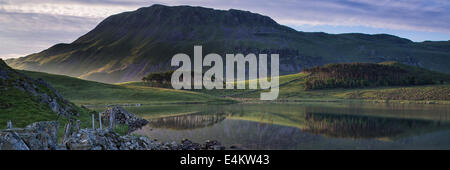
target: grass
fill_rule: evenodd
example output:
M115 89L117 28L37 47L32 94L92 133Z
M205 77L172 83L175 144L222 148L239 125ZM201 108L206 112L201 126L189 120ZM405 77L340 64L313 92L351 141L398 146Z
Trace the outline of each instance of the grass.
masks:
M168 89L145 87L132 85L113 85L83 80L66 76L55 75L37 72L25 71L18 71L32 78L41 78L48 82L67 99L77 105L92 104L117 104L130 103L151 104L174 103L213 103L230 102L230 100L222 99L209 95L193 92ZM15 88L5 86L5 88L0 88L0 129L6 128L6 122L11 119L14 127L24 127L32 123L40 121L52 121L57 120L59 123L59 137L62 138L64 131L64 127L68 122L68 118L63 117L59 117L46 105L39 103L35 97L25 92ZM91 114L97 115L98 111L91 111L83 107L76 106L77 111L81 116L74 118L81 120L81 128L86 128L91 127Z
M197 112L208 105L204 104L187 105L179 104L159 104L157 105L144 105L140 107L126 106L124 108L131 113L133 113L145 119L148 119L162 117L169 115L172 116L188 114L196 113ZM95 107L90 107L90 109L100 112L105 110L107 108L104 106L97 106Z
M114 132L116 132L120 135L123 136L121 135L125 135L129 133L128 125L122 124L116 124L114 128Z
M69 100L80 105L91 105L114 104L127 104L125 103L134 104L153 104L176 103L211 103L232 102L229 100L205 94L195 92L179 90L159 88L150 87L146 87L142 85L133 83L115 84L108 84L84 80L67 76L56 75L44 73L27 71L19 71L33 78L41 78L48 82L64 96Z
M65 124L69 121L69 117L59 116L56 113L52 111L48 104L39 101L37 96L26 90L19 89L28 87L28 89L34 88L36 93L44 93L49 96L55 98L57 103L61 106L66 106L71 105L65 102L55 94L52 90L45 86L28 79L9 67L0 60L0 71L7 74L0 80L0 129L6 128L6 122L11 120L14 128L22 128L32 123L42 121L55 121L59 122L59 136L62 136ZM79 117L72 116L71 118L81 120L82 122L81 127L88 127L87 120L91 112L87 109L73 105L74 106L69 106L70 111L79 114Z
M60 140L63 135L64 131L64 127L70 120L66 117L62 116L58 117L58 115L49 108L49 106L38 102L36 97L15 88L9 88L5 90L1 87L0 94L0 129L6 128L7 121L11 120L14 128L23 128L32 123L42 121L56 121L59 123L58 132L58 136ZM81 122L81 127L83 128L90 127L90 111L84 108L76 107L79 117L72 117L75 119L79 119Z
M279 77L279 89L280 87L278 101L285 102L294 101L296 102L309 101L313 102L318 101L359 101L382 102L394 102L431 103L450 104L450 97L449 93L450 89L450 84L436 85L406 86L374 87L350 89L341 88L317 90L305 90L304 86L305 78L309 75L304 73L300 73L296 74L286 75ZM219 97L231 98L243 101L250 101L257 102L260 96L260 93L268 90L255 89L257 90L248 89L249 82L257 80L245 80L246 89L240 89L208 90L204 89L192 91ZM121 84L123 85L144 86L143 82L129 82Z
M79 107L79 105L94 105L115 104L134 103L147 104L182 103L223 103L231 102L231 100L223 99L205 94L194 92L169 89L146 87L129 84L117 85L107 84L83 80L66 76L55 75L37 72L25 71L18 71L32 78L41 78L48 82L67 99L77 105L76 108L80 116L73 118L81 121L81 128L91 128L91 116L93 113L97 117L98 112L104 111L104 109L91 111L85 108ZM14 127L24 127L32 123L40 121L52 121L57 120L59 123L58 136L60 140L64 134L64 126L70 121L65 117L59 117L46 105L39 103L35 97L18 89L9 87L8 89L0 88L0 129L6 128L6 122L11 119ZM115 129L121 134L125 134L129 129L119 126Z
M369 89L365 89L357 91L353 91L349 92L343 94L344 97L349 98L362 99L377 100L450 100L450 85L427 85L425 86L403 87L392 88L394 87L383 88Z
M64 126L69 122L68 118L62 116L58 117L57 114L50 109L49 106L38 102L35 97L18 89L14 88L11 88L7 90L0 90L0 129L6 128L7 121L11 120L14 128L22 128L26 126L35 122L44 121L58 121L59 123L58 136L61 138L64 132ZM75 119L79 119L81 122L81 127L84 128L91 127L90 120L91 114L92 112L84 108L76 107L79 117L72 117Z
M13 127L23 127L34 122L41 121L52 120L56 120L57 116L47 105L40 104L35 97L20 90L15 88L9 88L8 90L0 89L0 129L6 128L6 121L11 120L13 124Z
M230 103L234 101L228 98L257 101L262 90L253 90L249 89L239 90L194 90L192 91L147 87L141 82L131 82L116 84L108 84L78 79L66 76L54 75L45 73L26 71L19 71L33 78L42 78L48 82L64 96L68 100L78 105L95 105L135 103L145 104L141 107L129 107L129 111L145 118L150 118L161 117L167 115L175 115L195 113L198 109L194 107L174 107L170 104L202 103L204 104L225 103ZM307 74L302 73L279 76L280 84L280 88L279 101L323 101L374 100L393 101L391 100L404 101L436 101L440 103L450 104L448 97L449 97L450 85L437 85L402 87L390 87L355 89L309 90L304 90L304 81ZM68 123L68 119L62 117L58 119L56 114L50 110L48 106L40 104L29 94L14 88L6 89L0 88L0 128L5 128L7 120L12 120L15 127L23 127L34 122L56 120L60 123L59 130L59 136L63 136L64 125ZM290 115L290 111L281 113L268 111L265 114L271 115L269 119L260 118L261 114L256 109L253 116L252 114L244 116L232 116L231 119L238 119L258 121L267 123L274 122L283 122L283 124L293 126L301 120L291 119L296 115ZM77 119L81 120L83 128L91 127L91 114L104 111L104 108L96 108L92 111L77 106L78 111L80 115ZM168 105L165 107L148 109L147 105L153 106L158 105ZM117 130L122 133L128 130L122 127L117 127ZM248 88L249 82L257 80L248 80L244 82ZM152 113L147 113L149 109Z

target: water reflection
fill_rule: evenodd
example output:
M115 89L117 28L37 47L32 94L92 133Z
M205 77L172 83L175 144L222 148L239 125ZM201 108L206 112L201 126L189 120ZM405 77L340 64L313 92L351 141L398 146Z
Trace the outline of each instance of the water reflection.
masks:
M440 121L419 120L413 119L408 119L392 118L369 116L350 115L334 114L312 113L306 113L305 118L305 127L303 130L311 133L324 135L332 137L353 138L370 138L393 137L410 134L414 134L414 132L420 133L420 131L433 130L448 127L448 125L441 125Z
M163 128L179 130L184 130L191 129L208 127L225 120L226 117L224 113L197 113L193 114L176 116L172 116L159 118L150 119L149 122L149 126L153 127L154 128Z
M302 105L266 104L244 105L201 106L190 106L182 105L180 110L199 110L195 113L180 115L175 112L164 117L150 119L150 124L135 133L164 141L180 141L183 137L198 142L210 139L218 140L227 146L236 145L248 149L450 149L450 106L425 107L421 106L363 105ZM173 109L178 106L169 106L167 110ZM156 110L163 110L161 107ZM147 108L151 110L156 108ZM145 117L145 113L141 113Z

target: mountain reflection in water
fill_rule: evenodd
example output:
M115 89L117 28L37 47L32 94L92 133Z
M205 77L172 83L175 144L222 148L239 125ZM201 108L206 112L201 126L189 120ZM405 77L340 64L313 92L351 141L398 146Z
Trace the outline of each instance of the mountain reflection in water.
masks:
M212 114L204 113L197 113L195 114L184 115L178 116L174 116L166 117L151 119L149 120L149 124L151 127L158 128L162 128L175 129L182 130L200 128L211 126L222 121L226 119L226 118L225 114L221 113L210 113Z
M404 107L400 106L371 106L367 107L349 106L330 107L320 105L316 106L288 105L234 105L222 106L197 107L198 113L154 118L149 118L150 123L145 127L133 133L141 135L146 135L164 142L179 141L186 138L196 142L202 142L206 140L217 140L226 146L236 145L248 149L450 149L450 107L446 106L427 107L415 106Z
M387 118L383 117L367 116L344 115L340 114L305 113L305 126L304 131L316 134L324 135L332 137L355 138L369 138L392 137L408 134L409 132L429 130L448 127L448 125L441 125L440 121L419 120L411 119Z

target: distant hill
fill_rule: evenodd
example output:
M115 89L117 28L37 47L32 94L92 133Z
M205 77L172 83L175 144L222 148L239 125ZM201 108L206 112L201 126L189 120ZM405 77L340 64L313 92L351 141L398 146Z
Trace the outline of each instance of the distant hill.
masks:
M362 34L333 34L300 32L277 23L269 17L241 10L216 10L202 7L153 5L130 12L126 12L111 16L102 21L96 28L69 44L58 44L46 50L20 58L6 61L12 68L66 75L91 80L110 83L114 83L139 80L150 72L163 72L173 69L169 66L171 57L177 53L185 53L193 56L193 45L203 45L203 54L214 52L223 56L227 53L280 53L280 70L281 74L297 73L306 68L332 63L355 62L369 62L376 63L386 61L397 61L405 64L422 67L435 71L450 73L450 41L440 42L413 42L407 39L385 34L372 35Z
M385 62L380 64L370 63L352 63L332 64L328 64L324 66L305 69L303 72L310 74L305 82L305 89L316 89L339 88L356 88L369 87L392 86L426 85L435 84L443 84L450 81L450 76L442 73L435 72L420 68L406 65L395 62Z

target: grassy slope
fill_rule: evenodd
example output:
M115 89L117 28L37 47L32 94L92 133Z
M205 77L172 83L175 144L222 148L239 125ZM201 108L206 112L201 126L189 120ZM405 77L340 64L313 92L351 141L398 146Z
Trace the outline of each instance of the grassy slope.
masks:
M52 120L56 120L57 114L52 111L48 106L39 103L35 97L20 90L15 88L11 88L7 90L0 90L0 129L6 128L6 122L10 119L13 123L13 127L24 127L29 124L33 122L40 121Z
M64 126L69 120L65 117L58 117L56 113L51 110L46 104L39 103L35 97L18 89L14 88L10 88L7 90L0 90L0 129L6 128L7 121L11 120L13 123L13 127L17 127L19 128L24 127L32 123L40 121L53 121L57 120L59 123L59 137L62 137L64 130ZM81 124L82 128L90 127L90 111L84 108L76 107L77 111L80 115L77 119L81 120Z
M185 103L194 102L216 102L225 101L225 100L212 96L194 92L184 91L169 89L147 87L130 84L115 85L83 80L76 78L65 76L36 72L26 71L19 71L33 78L42 78L48 82L64 96L69 100L77 104L120 104L129 103L136 104L134 103L146 104L169 103L176 103L181 102Z
M5 81L0 81L0 129L6 128L7 121L11 120L13 124L13 127L17 127L19 128L24 127L32 123L40 121L52 121L56 120L60 123L59 126L59 135L61 136L63 132L64 126L68 122L68 118L64 117L59 117L58 119L57 113L53 112L48 105L39 102L37 97L34 96L29 93L14 87L13 86L12 82L16 82L18 80L25 80L23 76L19 74L5 65L0 65L2 70L8 72L9 79ZM82 123L81 126L84 127L89 127L89 119L90 111L86 109L74 106L74 110L81 116L75 119L80 119ZM50 90L43 86L37 85L39 92L44 92L50 96ZM0 59L0 64L3 62Z
M377 87L353 89L335 89L313 90L304 90L304 82L307 74L303 73L281 76L280 77L280 91L278 99L285 100L299 100L304 101L313 100L311 101L318 100L323 101L348 99L377 100L394 100L405 101L409 100L420 101L442 101L439 103L449 103L450 97L450 85L446 84L442 85L431 85L415 86L397 87L399 86L391 87ZM445 74L397 63L398 62L383 62L384 65L395 65L409 71L418 77L427 77L436 80L443 80L448 81L450 80L450 76ZM261 91L235 90L235 93L228 96L246 98L258 98Z
M449 98L450 85L447 84L441 85L411 86L403 87L379 87L371 88L349 89L342 89L344 88L336 89L314 90L304 90L304 80L307 74L301 73L282 76L280 76L280 91L278 100L299 101L334 101L354 99L357 100L378 100L382 101L387 100L416 101L414 102L423 101L440 101L440 103L449 103L447 98ZM229 97L246 100L255 100L260 97L261 90L251 90L247 89L243 90L208 90L204 89L202 90L194 90L197 92L223 97ZM139 82L128 82L123 84L138 86L143 86L143 83ZM247 86L250 81L246 81Z
M137 103L146 104L150 103L203 102L228 102L230 101L203 94L192 92L167 89L145 87L132 85L112 85L83 80L66 76L55 75L43 73L26 71L18 71L32 78L42 78L48 82L64 96L70 101L76 104L108 104ZM41 104L32 96L20 90L13 88L6 89L2 87L0 90L0 129L6 128L6 122L11 119L14 127L24 127L32 123L39 121L47 121L56 120L60 123L59 130L59 137L63 137L64 125L68 123L68 119L64 117L57 118L57 114L52 111L47 105ZM81 117L75 118L81 120L81 126L84 128L91 126L91 114L96 113L80 107L76 106L77 110Z

